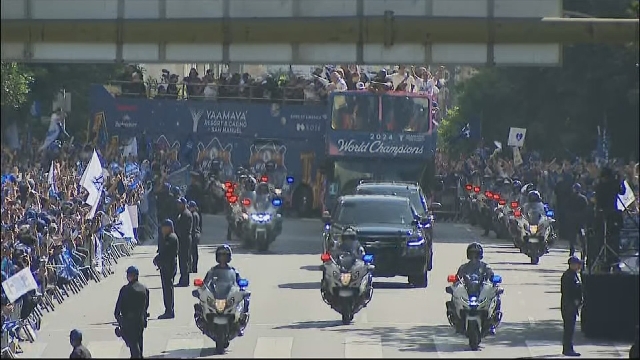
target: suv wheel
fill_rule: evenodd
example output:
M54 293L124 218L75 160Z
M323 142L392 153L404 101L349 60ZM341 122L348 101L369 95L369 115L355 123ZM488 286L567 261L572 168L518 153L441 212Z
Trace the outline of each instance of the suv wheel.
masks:
M429 272L425 271L421 274L412 275L408 276L408 282L415 287L420 288L426 288L428 284L428 277L427 275L428 273Z

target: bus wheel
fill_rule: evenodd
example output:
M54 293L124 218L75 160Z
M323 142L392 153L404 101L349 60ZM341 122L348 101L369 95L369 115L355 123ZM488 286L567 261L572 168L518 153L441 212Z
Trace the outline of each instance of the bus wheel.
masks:
M298 217L303 217L307 216L311 213L313 206L313 193L310 187L303 184L298 187L294 192L292 199L292 206Z

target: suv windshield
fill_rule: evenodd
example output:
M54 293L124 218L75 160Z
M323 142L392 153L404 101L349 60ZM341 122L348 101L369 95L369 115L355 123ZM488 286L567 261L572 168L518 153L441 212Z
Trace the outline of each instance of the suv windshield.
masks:
M403 224L401 225L411 224L414 218L413 212L410 206L406 202L392 201L386 201L382 200L370 200L358 202L345 202L340 205L336 215L337 222L348 224L374 223L381 224Z
M375 187L365 187L357 189L356 194L369 195L393 195L408 198L411 204L414 208L420 215L424 215L426 212L426 204L424 203L422 198L417 190L411 190L404 187L393 188Z

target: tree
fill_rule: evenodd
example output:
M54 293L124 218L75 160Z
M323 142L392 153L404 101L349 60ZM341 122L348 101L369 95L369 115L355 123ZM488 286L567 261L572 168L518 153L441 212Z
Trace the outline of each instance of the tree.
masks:
M477 75L456 88L457 98L461 116L465 118L482 113L482 130L484 139L505 141L510 126L527 128L527 148L534 148L549 157L564 157L589 154L596 146L597 126L607 126L611 139L611 155L627 157L632 153L638 154L638 90L637 43L628 46L588 45L565 46L562 67L552 68L482 68ZM627 17L637 14L637 0L635 11L628 0L597 1L565 0L565 9L602 17Z
M18 108L26 102L30 89L30 85L33 79L30 72L22 66L16 63L7 62L3 62L0 64L1 68L2 89L1 100L1 107L4 109L8 108L13 109Z

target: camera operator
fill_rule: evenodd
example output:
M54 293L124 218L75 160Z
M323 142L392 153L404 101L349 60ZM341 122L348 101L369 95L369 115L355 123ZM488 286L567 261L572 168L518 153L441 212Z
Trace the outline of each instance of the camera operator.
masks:
M184 77L183 81L186 85L187 94L190 99L200 97L202 94L203 89L202 82L198 75L199 75L196 69L192 68L189 73L188 77Z
M619 262L618 255L614 252L618 252L620 248L620 231L622 227L622 212L617 209L618 196L624 193L621 179L608 167L604 167L601 171L598 181L595 187L596 207L596 221L594 225L596 237L593 239L598 241L597 248L601 247L606 236L606 243L610 249L606 249L605 262L606 266L605 270L610 271Z

